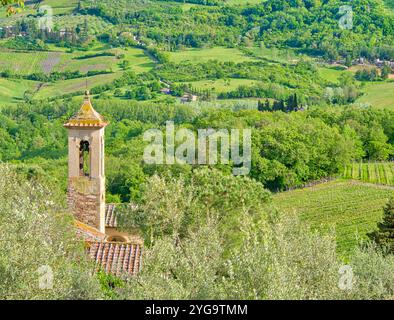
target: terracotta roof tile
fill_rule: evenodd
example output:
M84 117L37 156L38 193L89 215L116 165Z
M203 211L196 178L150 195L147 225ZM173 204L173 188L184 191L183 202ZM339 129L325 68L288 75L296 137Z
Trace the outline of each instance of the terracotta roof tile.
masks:
M117 276L126 275L134 275L140 271L142 250L139 244L112 242L104 242L98 241L96 242L89 242L88 251L89 257L96 262L97 267L101 267L105 271L113 274Z
M116 211L117 204L106 204L105 215L105 223L106 227L110 227L115 228L118 226L117 219L117 209ZM137 210L138 208L138 206L134 204L129 204L129 208L131 208L131 210Z
M117 227L116 210L116 204L106 204L105 217L105 221L106 227Z

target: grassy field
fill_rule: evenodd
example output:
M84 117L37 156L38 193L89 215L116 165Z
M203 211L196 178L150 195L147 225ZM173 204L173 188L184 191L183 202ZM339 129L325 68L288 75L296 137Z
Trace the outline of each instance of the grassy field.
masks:
M51 6L53 10L53 14L58 15L68 14L72 13L75 8L77 7L78 1L79 0L45 0L40 3L41 7L42 5L46 5Z
M22 80L16 79L18 80L12 80L0 78L0 104L5 103L3 104L15 103L20 102L22 99L25 91L29 90L33 91L37 88L37 83L32 81Z
M70 54L62 54L60 63L54 68L54 71L79 71L83 73L93 70L111 70L115 72L120 70L119 64L122 60L117 58L118 55L123 54L125 60L129 61L130 65L130 69L137 73L140 73L148 71L154 67L154 63L145 55L143 49L129 48L127 50L121 49L101 50L95 51L81 52ZM108 56L94 57L86 59L76 59L77 57L95 53L104 51L113 53L117 56Z
M343 173L343 178L350 179L359 180L365 182L380 184L389 185L394 186L394 162L386 162L366 163L361 163L354 163L346 166Z
M367 83L363 90L364 95L357 99L357 102L368 103L375 107L384 108L389 107L394 109L394 80L389 82L381 82Z
M210 90L216 92L214 93L219 93L232 91L236 89L240 86L243 85L250 86L259 83L259 81L247 79L220 79L216 80L204 80L192 82L187 82L191 84L193 88L201 90Z
M333 67L319 67L318 70L319 75L324 79L325 79L330 82L335 84L339 84L339 79L342 74L348 71L341 70L337 68Z
M120 53L125 55L125 59L129 61L131 69L135 72L138 73L146 72L154 68L155 64L147 55L145 55L143 50L141 49L133 48L129 48L126 50L117 50L118 55Z
M55 83L47 83L38 91L34 97L36 99L41 99L50 97L59 96L66 94L71 93L78 91L84 90L86 86L86 78L78 78L69 80L59 81ZM122 75L119 73L112 73L108 74L93 76L88 78L88 85L90 88L99 85L107 83L112 81L116 78L120 77Z
M205 62L209 60L217 60L222 62L231 61L236 62L251 61L256 60L252 57L245 56L240 50L234 48L214 47L215 48L203 49L189 49L181 51L173 52L169 52L170 61L175 63L179 63L182 61L189 61L197 63L201 62Z
M284 50L276 48L269 48L262 46L256 47L247 48L248 51L251 52L254 57L259 58L265 59L271 61L280 63L293 64L297 63L301 59L311 59L304 55L298 55L293 49L289 49Z
M300 216L301 220L306 222L314 229L327 231L334 227L336 234L338 248L338 252L344 257L348 257L352 250L356 245L359 240L367 238L366 234L376 228L376 223L382 218L383 208L390 196L394 196L394 188L390 187L378 186L351 181L333 181L312 187L280 193L274 196L274 204L283 212L295 212Z

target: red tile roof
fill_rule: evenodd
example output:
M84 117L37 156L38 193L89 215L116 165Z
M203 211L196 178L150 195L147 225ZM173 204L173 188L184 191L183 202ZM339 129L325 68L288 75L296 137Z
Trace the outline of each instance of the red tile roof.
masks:
M90 242L88 246L88 254L96 263L97 267L101 267L106 272L111 273L117 276L129 274L134 275L139 272L141 265L141 255L142 253L140 245L136 244L115 242Z
M105 223L106 227L116 228L118 226L117 223L117 212L116 208L118 204L106 204L105 215ZM129 208L132 210L137 210L138 208L138 206L134 204L129 204L128 207Z
M105 217L105 221L106 227L117 227L116 210L116 204L106 204Z

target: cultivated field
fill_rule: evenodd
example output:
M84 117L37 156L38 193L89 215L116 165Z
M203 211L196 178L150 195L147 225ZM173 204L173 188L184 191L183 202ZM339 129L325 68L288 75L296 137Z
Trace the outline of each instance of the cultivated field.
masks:
M53 17L53 23L59 27L60 29L65 28L74 28L78 25L83 25L87 20L88 28L88 33L91 35L97 35L101 34L105 32L110 32L116 29L114 25L106 21L99 17L82 15L76 14L71 15L63 15Z
M239 5L254 4L258 4L266 1L268 0L227 0L223 1L227 4L232 5Z
M18 52L11 50L4 49L0 49L0 71L9 70L14 73L25 75L37 72L43 72L43 65L44 61L48 59L48 52Z
M123 60L117 58L118 55L124 54L124 60L129 61L129 65L132 70L138 73L148 71L155 66L142 49L135 48L121 49L111 49L107 50L102 48L81 52L77 52L69 53L54 46L50 46L50 52L36 51L32 51L28 52L11 50L0 48L0 72L9 70L16 74L27 75L34 73L49 73L55 71L79 71L82 73L92 70L109 70L116 71L120 70L119 63ZM110 52L115 54L116 56L105 56L82 59L75 59L82 56L99 53L102 52Z
M51 6L53 10L53 14L59 15L68 14L72 13L73 11L76 7L78 3L78 0L45 0L41 2L40 1L40 6L45 5Z
M394 186L394 162L385 162L365 163L359 162L361 163L354 163L346 166L343 173L343 177L347 179L351 179L358 180L365 182L380 184L389 185Z
M121 76L122 71L119 65L121 61L125 60L129 62L129 70L139 73L150 71L154 66L153 61L145 54L143 50L138 48L118 49L95 48L89 51L83 52L78 51L71 53L61 50L52 45L49 52L25 52L8 50L4 48L0 49L0 73L8 70L15 74L26 76L35 73L43 73L48 74L52 72L79 71L83 73L90 71L112 71L113 73L88 77L88 84L91 88L96 85L108 83ZM86 78L81 78L66 80L62 80L52 83L44 83L14 79L1 79L0 97L0 102L13 103L20 101L23 97L24 92L28 90L36 93L33 98L45 98L69 93L85 89ZM103 52L113 52L116 56L108 56L94 57L83 59L75 59L78 57ZM117 57L122 55L121 60ZM38 87L40 91L36 91Z
M349 181L335 181L317 185L312 187L280 193L274 196L274 202L277 207L285 212L295 212L300 216L301 220L309 224L312 228L325 231L335 228L336 237L338 246L338 252L345 257L349 256L350 252L356 245L359 240L366 239L368 233L375 229L377 223L381 218L383 213L382 209L388 200L390 196L394 196L394 188L387 186L376 186L359 182Z

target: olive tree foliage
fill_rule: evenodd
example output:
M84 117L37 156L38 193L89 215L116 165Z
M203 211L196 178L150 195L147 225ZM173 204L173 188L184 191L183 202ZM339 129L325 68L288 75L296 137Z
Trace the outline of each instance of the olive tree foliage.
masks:
M234 250L228 258L223 258L224 242L220 234L217 221L212 220L199 229L192 232L186 237L177 242L168 236L161 239L145 252L143 271L123 288L121 297L128 299L325 299L346 297L345 293L338 288L340 262L336 258L335 243L330 236L321 236L310 232L293 217L286 217L263 227L247 219L243 220L240 226L245 234L242 245Z
M123 223L149 225L144 231L146 245L144 250L142 271L117 291L117 297L124 299L371 299L389 299L393 297L393 257L384 257L376 248L363 247L357 250L348 264L353 272L349 288L341 288L340 283L342 275L339 270L346 264L337 256L334 232L323 234L311 229L294 214L281 215L270 206L270 197L252 180L221 175L214 171L205 169L196 171L192 178L173 180L154 176L147 182L142 202L138 210L131 211L127 221L127 209L123 213Z
M226 293L225 298L249 299L385 299L392 300L394 296L394 255L386 255L372 243L368 243L361 247L357 247L350 260L345 263L341 258L337 256L334 232L323 234L311 230L294 215L286 215L271 224L269 228L263 236L251 228L249 235L241 251L236 254L227 262L230 277L224 278L223 284ZM344 274L339 271L344 267L350 268L351 274ZM350 275L346 282L351 286L341 287L340 282Z
M394 295L394 256L383 256L376 247L357 249L349 265L353 273L350 279L350 288L340 288L340 281L343 276L339 271L346 264L337 257L333 235L321 235L310 230L294 216L286 216L272 223L268 229L261 230L246 220L242 224L248 235L239 249L233 251L229 258L223 259L223 242L215 221L210 221L198 230L191 232L188 236L176 243L172 237L166 236L145 250L143 268L140 274L127 283L120 293L119 297L125 299L298 299L393 299Z
M353 266L353 271L355 275L354 284L354 289L351 293L351 298L356 299L381 299L394 300L394 254L387 254L386 250L379 247L375 243L371 242L361 248L356 249L350 264Z
M33 181L29 181L18 175L10 165L0 165L0 299L92 299L101 297L99 284L93 272L93 267L87 259L82 242L77 241L72 217L64 213L61 198L46 188Z
M248 237L240 251L234 254L232 258L227 262L230 276L223 284L226 289L226 296L241 299L328 299L340 294L338 286L338 271L340 264L336 257L336 246L332 235L321 235L311 231L304 225L300 223L296 216L291 215L282 217L270 224L270 228L261 235L259 229L249 228Z
M215 170L204 169L196 171L190 179L166 179L155 176L150 179L144 189L143 201L138 209L128 215L123 211L121 220L125 224L142 224L147 245L145 251L143 268L140 275L127 284L122 293L125 298L138 299L227 299L231 298L244 299L299 299L328 298L340 293L337 285L339 264L335 251L335 242L331 236L320 236L314 233L310 233L293 216L281 220L270 204L270 194L264 190L261 184L250 179L225 175Z
M170 176L165 178L156 175L150 178L143 188L143 196L137 210L129 212L127 208L119 211L118 220L120 226L126 229L136 228L142 231L146 244L150 246L163 237L170 236L181 239L190 232L206 225L207 221L214 220L218 223L218 230L225 239L227 249L239 245L242 233L239 227L241 221L247 217L257 221L267 221L270 201L270 192L265 190L260 182L244 177L236 177L228 175L214 169L205 168L194 171L192 175L182 175L176 178Z

